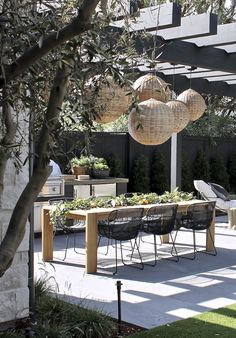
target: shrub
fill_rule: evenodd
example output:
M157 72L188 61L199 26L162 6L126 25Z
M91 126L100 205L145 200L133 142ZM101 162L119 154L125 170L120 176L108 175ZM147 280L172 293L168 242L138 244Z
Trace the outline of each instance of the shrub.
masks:
M150 191L150 187L149 168L149 164L148 159L145 155L141 155L136 158L133 163L131 171L130 183L132 191L135 192L141 192L145 193Z
M210 175L209 165L205 152L202 151L204 150L198 150L196 154L196 155L193 166L193 179L196 180L201 179L199 180L209 181Z
M161 195L164 191L169 190L167 175L166 163L164 155L160 152L159 151L155 151L153 155L151 167L151 191Z
M216 183L223 186L225 189L229 189L229 176L227 172L227 169L221 156L217 155L210 159L210 181L214 183Z
M115 154L113 153L109 155L107 159L107 162L110 168L110 176L113 177L123 177L121 166L121 161L119 157Z
M228 163L227 168L228 166L229 179L230 187L230 191L234 193L236 193L236 151L229 156Z
M181 163L181 190L188 192L190 192L194 190L192 177L191 176L190 170L190 166L187 154L183 152L182 154Z

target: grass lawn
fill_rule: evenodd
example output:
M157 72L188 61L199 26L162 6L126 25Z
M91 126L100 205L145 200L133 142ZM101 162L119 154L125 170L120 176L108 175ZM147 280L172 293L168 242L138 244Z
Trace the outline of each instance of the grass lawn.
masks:
M230 338L236 338L236 304L233 305L229 306L208 312L202 314L188 319L182 320L169 324L145 331L131 336L133 338L158 338L156 337L165 338L211 338L215 337Z

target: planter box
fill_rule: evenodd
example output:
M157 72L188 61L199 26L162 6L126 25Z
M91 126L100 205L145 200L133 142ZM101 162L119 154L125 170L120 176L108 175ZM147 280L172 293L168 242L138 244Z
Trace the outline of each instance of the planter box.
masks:
M94 169L93 167L91 174L93 178L102 178L109 177L110 170L109 169L107 170L102 170Z
M78 176L79 175L85 175L89 174L89 168L85 166L78 166L70 168L72 169L72 172L73 174Z

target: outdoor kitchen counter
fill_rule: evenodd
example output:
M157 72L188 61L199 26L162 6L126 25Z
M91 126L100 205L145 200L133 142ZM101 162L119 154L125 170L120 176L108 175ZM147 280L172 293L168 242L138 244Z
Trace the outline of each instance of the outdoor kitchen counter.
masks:
M65 185L87 185L100 184L104 184L123 183L128 183L130 179L126 178L122 178L108 177L106 178L96 179L92 178L88 179L84 179L80 180L81 179L68 179L70 178L65 179Z
M74 198L79 197L84 197L86 198L90 196L117 196L123 194L127 192L127 184L130 180L127 178L121 178L111 177L95 179L96 178L82 179L74 179L76 178L71 179L67 176L64 180L65 190L65 196L73 196Z

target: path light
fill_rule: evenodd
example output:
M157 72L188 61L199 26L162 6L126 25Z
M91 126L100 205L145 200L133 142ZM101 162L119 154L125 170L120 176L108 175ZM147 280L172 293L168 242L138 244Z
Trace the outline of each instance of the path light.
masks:
M175 120L173 127L173 132L177 133L184 129L187 125L190 119L190 113L185 103L181 101L177 100L171 100L167 102L166 105L170 107L173 113Z
M190 121L194 121L201 117L203 114L206 108L206 105L204 100L202 96L197 92L192 89L188 89L183 92L177 97L177 100L184 102L189 110L190 114Z
M170 108L164 103L160 101L153 99L149 99L138 104L138 108L133 109L129 115L128 124L128 128L129 132L133 139L142 144L147 145L157 145L163 143L169 139L173 131L173 127L175 120L174 114Z
M167 83L165 81L153 74L149 74L139 77L133 84L133 88L138 96L138 101L141 102L147 100L151 98L164 102L168 101L171 97L171 92L169 88Z
M127 86L122 87L115 83L111 76L107 76L104 82L102 82L99 88L98 92L98 96L96 100L98 111L98 116L94 119L99 123L107 123L112 122L119 118L123 114L127 111L131 103L131 95L128 94L131 93L131 89Z

